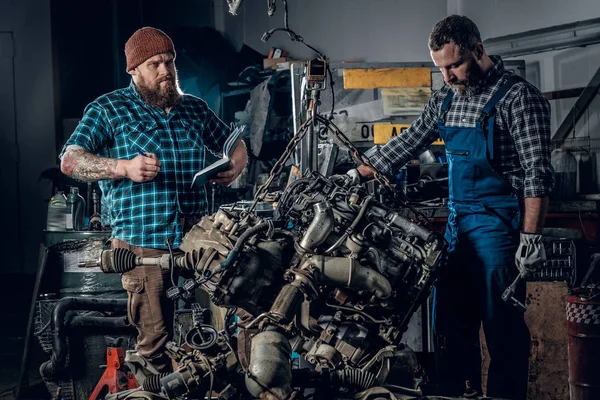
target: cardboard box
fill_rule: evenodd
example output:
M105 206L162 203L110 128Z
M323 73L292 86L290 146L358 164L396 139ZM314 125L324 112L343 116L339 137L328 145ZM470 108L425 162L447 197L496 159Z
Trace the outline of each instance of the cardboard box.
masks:
M289 61L290 60L286 57L281 57L283 58L267 58L263 59L263 68L266 69L272 69L276 70L277 68L277 64L282 63Z

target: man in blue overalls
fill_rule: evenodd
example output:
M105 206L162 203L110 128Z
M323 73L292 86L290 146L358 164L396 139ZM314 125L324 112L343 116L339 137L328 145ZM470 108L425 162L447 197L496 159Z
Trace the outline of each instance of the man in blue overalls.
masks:
M553 186L553 173L550 162L550 105L538 89L504 68L502 59L485 54L477 26L467 17L452 15L438 22L430 35L429 46L432 59L443 75L446 85L432 95L419 118L402 134L374 152L370 159L375 169L389 176L421 152L439 137L444 139L449 166L450 210L446 232L449 249L448 264L442 272L434 294L434 325L436 360L439 378L445 395L463 395L467 380L473 391L481 391L481 364L479 330L482 323L491 360L489 369L486 395L516 400L526 400L530 336L522 311L502 301L501 295L519 273L525 277L544 263L545 256L541 235L548 202L547 197ZM348 173L356 183L373 177L373 171L364 164ZM521 283L515 295L522 302L525 297L525 284Z

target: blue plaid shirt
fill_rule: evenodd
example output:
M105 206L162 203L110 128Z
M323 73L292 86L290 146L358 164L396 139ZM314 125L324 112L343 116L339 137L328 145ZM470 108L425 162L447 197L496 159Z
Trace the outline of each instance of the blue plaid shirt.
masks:
M182 103L170 110L168 115L161 109L149 106L143 102L132 81L129 87L101 96L86 107L83 118L61 152L61 157L68 145L77 145L99 156L117 159L132 159L142 151L156 154L161 163L161 171L151 182L137 183L129 179L99 181L104 197L103 204L109 205L112 236L133 245L149 248L166 249L167 238L174 247L179 247L182 237L181 216L200 216L207 213L207 201L205 188L192 189L191 184L195 173L202 169L205 163L205 148L219 154L230 130L210 109L204 101L191 95L184 95Z

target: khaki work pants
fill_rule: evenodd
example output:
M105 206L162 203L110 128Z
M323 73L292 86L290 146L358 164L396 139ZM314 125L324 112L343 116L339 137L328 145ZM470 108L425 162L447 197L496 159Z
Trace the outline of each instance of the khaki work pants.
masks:
M137 328L138 333L137 342L137 352L152 362L159 372L169 372L172 368L171 359L164 353L166 342L172 338L173 330L173 323L174 303L166 297L165 291L171 286L170 275L169 271L162 271L160 267L155 265L140 265L133 270L122 274L122 284L128 295L127 315L130 323ZM130 250L138 257L157 257L169 252L165 250L144 248L130 245L123 241L113 238L111 242L111 248L126 248Z

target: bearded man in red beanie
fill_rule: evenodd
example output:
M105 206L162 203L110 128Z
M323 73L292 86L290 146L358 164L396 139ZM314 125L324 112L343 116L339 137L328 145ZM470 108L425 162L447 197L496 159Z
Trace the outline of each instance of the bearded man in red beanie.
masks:
M81 121L60 154L62 172L78 180L89 182L98 181L104 195L103 204L108 204L112 233L111 246L128 248L139 257L154 257L167 253L169 246L177 250L184 233L184 217L201 217L208 212L205 190L191 187L194 174L203 168L206 150L219 154L231 130L209 109L205 102L195 96L183 94L179 88L175 66L176 53L172 40L159 29L146 27L134 32L125 45L127 71L132 77L129 87L111 92L96 99L87 106ZM128 319L138 329L137 352L153 365L158 372L169 372L172 363L165 353L165 345L172 335L173 303L166 298L165 291L171 284L168 273L155 266L142 265L122 275L123 288L128 292ZM247 152L242 140L233 153L229 169L218 174L212 182L227 186L238 177L247 163Z

